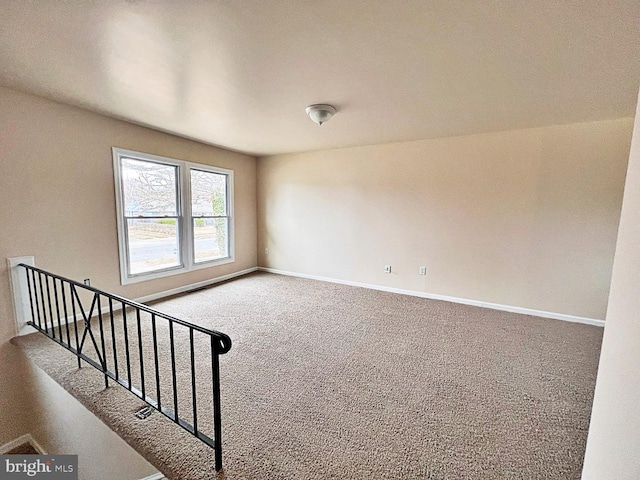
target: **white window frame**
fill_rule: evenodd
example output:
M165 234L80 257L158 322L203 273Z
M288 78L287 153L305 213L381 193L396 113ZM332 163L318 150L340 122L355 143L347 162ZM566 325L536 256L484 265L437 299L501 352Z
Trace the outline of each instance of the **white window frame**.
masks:
M233 209L234 199L234 185L233 170L180 160L114 147L112 148L114 172L117 222L120 272L121 284L124 285L184 273L195 270L231 263L235 261L235 234ZM180 246L180 253L181 265L153 271L130 275L128 261L129 253L127 221L124 210L124 194L122 180L122 158L158 163L177 167L178 211L178 238ZM193 225L191 194L191 169L226 175L226 179L228 226L228 256L223 258L199 262L194 262Z

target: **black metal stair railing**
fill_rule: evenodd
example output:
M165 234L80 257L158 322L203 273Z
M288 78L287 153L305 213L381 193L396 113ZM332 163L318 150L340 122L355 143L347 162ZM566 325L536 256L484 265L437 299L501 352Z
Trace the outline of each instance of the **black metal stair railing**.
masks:
M97 289L26 264L19 264L25 268L31 313L31 320L28 324L76 355L79 369L84 361L104 374L105 387L109 387L110 378L215 450L215 470L222 469L220 378L219 356L229 351L232 344L227 334L201 327L165 314L142 304ZM197 376L211 376L211 398L198 387ZM203 404L212 406L212 417L203 411ZM210 368L203 368L209 361L200 357L210 355Z

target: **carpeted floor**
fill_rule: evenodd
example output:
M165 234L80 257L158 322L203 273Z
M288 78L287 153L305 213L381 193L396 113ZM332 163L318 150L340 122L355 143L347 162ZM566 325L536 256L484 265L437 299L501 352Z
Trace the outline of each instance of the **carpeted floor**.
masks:
M419 479L580 479L602 334L601 328L267 273L257 273L233 281L154 304L155 309L229 334L235 345L221 360L224 469L217 479ZM212 450L157 413L143 421L133 415L142 403L120 386L105 390L102 376L90 367L78 370L74 356L39 333L13 339L47 372L92 410L169 478L183 480L215 478ZM198 359L198 381L206 387L210 381L205 359ZM181 411L190 410L189 395L179 378ZM200 422L208 422L205 404L199 406ZM179 348L181 369L188 363L183 350Z

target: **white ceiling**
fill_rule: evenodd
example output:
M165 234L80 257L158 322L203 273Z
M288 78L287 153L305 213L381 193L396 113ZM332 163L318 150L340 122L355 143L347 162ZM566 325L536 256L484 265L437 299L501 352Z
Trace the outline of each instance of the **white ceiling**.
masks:
M229 0L225 1L63 0L0 0L0 84L219 146L259 155L449 136L633 116L640 82L640 0ZM332 103L338 110L337 116L321 127L307 119L304 108L310 103Z

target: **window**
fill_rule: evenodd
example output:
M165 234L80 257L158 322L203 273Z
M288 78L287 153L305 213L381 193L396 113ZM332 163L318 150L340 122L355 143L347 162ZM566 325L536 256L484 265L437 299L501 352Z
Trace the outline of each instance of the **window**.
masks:
M121 279L122 284L151 279L233 261L233 223L232 219L233 187L233 171L137 152L113 148Z

